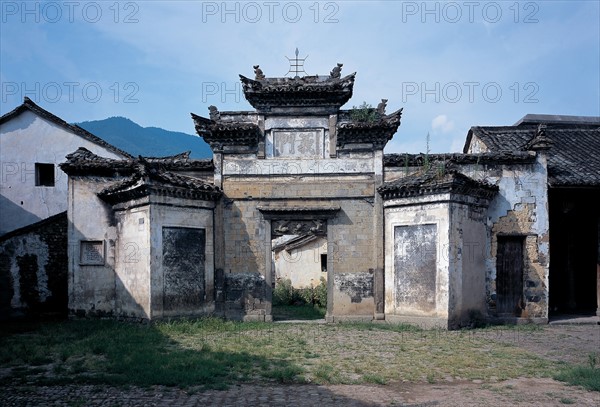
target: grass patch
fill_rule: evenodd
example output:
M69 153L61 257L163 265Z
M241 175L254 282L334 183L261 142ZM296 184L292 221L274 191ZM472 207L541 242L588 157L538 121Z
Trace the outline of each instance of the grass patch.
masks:
M501 380L519 377L551 377L562 365L541 358L510 344L497 342L493 339L512 330L500 331L479 330L461 331L422 330L413 326L381 323L295 324L243 323L208 318L196 320L176 320L143 325L110 321L67 321L16 327L5 325L0 336L0 368L11 373L1 379L5 382L28 385L75 383L148 386L153 385L177 386L188 389L224 388L231 384L244 382L315 383L363 383L384 384L392 381L437 382L446 376L466 380L495 378Z
M306 304L304 305L283 305L273 306L272 311L274 320L316 320L325 318L326 309L321 307Z
M553 377L556 379L565 382L571 385L577 385L593 391L600 391L600 369L589 366L574 366L561 370L558 374Z

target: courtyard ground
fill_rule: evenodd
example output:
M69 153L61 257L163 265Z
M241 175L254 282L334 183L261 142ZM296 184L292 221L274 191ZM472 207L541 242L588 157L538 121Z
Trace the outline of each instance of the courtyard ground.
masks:
M137 405L257 406L496 406L600 406L600 393L553 379L574 366L593 366L599 371L600 325L560 325L488 328L463 331L424 331L405 326L370 324L329 325L319 324L239 324L216 322L182 322L144 326L103 321L79 321L29 327L8 326L0 336L0 405L132 406Z

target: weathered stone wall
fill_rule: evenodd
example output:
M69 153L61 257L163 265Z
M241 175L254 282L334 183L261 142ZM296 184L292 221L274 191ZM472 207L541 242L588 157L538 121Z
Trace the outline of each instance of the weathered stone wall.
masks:
M68 214L69 224L68 228L69 286L69 313L74 316L94 316L114 315L116 278L115 272L117 235L117 221L112 210L111 206L100 200L96 194L117 180L112 178L69 176L69 205ZM91 246L89 250L85 249L87 245Z
M497 185L500 189L495 198L491 201L488 209L480 212L460 215L462 209L455 213L451 212L453 225L461 225L462 230L450 231L457 236L462 235L463 242L473 247L457 247L455 243L450 244L450 249L456 253L462 250L462 273L467 273L470 277L461 279L462 289L454 292L472 290L476 294L481 287L481 272L485 279L484 287L486 308L481 312L491 318L496 318L496 260L498 235L521 236L524 240L524 258L523 307L520 315L514 316L540 322L547 320L548 302L549 232L547 170L546 158L543 152L537 154L535 163L506 163L461 165L460 171L471 178ZM462 304L457 320L463 320L470 310L481 311L481 298L478 294L461 295L461 300L457 304ZM419 167L385 167L385 181L389 182L414 173ZM469 153L477 153L486 152L485 146L473 137ZM465 250L469 250L472 256L464 257ZM386 271L388 266L388 260L386 256ZM386 231L386 240L389 235Z
M414 322L422 325L447 327L449 315L449 293L450 243L449 238L450 218L448 202L450 196L442 195L387 200L384 204L385 231L385 319L391 321Z
M151 274L151 318L158 318L174 316L195 316L212 314L215 310L214 220L213 216L214 202L168 197L152 197L152 203L150 207L150 261L148 274Z
M382 158L371 152L347 154L343 159L329 159L329 150L324 146L321 158L313 157L302 159L296 155L297 144L291 153L291 135L283 131L267 137L266 159L258 159L252 155L225 155L222 160L216 160L223 168L215 170L221 177L224 196L222 201L223 225L223 253L222 266L225 276L232 276L240 272L254 282L256 274L262 276L267 287L265 299L267 304L254 304L252 310L245 305L241 316L262 313L270 316L270 290L272 286L271 263L271 221L264 218L258 208L270 204L284 205L297 208L315 206L339 206L340 210L327 223L328 285L328 316L329 320L342 319L346 316L358 316L362 319L372 319L374 312L373 274L378 265L375 246L381 239L381 230L376 230L375 211L380 210L375 206L376 168L375 161ZM313 141L328 142L327 131L323 130L322 137L316 134L302 134ZM358 280L368 283L363 290L351 289L353 285L358 287ZM228 313L233 313L233 305L229 304ZM277 144L283 150L273 152ZM295 220L292 212L289 220ZM281 128L285 128L282 123L277 123Z
M37 317L45 315L67 315L67 216L64 212L32 225L16 230L0 238L0 320L21 317Z
M485 242L488 235L484 217L487 208L475 206L477 198L469 198L471 205L455 202L450 205L450 239L449 264L450 268L449 327L456 327L464 326L474 322L473 319L485 317L487 313L485 298L485 280L486 273Z
M548 314L549 239L549 225L546 156L538 154L536 162L531 164L483 166L471 165L463 168L466 174L476 179L483 179L500 187L499 193L491 203L486 214L488 229L488 237L486 241L485 254L487 259L486 270L486 299L489 315L493 317L496 313L495 305L496 293L496 260L498 235L521 236L525 239L524 258L524 289L523 296L524 306L521 313L518 317L540 322L547 320Z
M385 272L386 320L417 323L424 326L437 326L443 328L455 328L468 324L472 316L485 314L485 262L483 244L487 236L483 216L488 201L466 195L439 193L440 194L392 199L385 202L386 264Z
M70 297L69 308L72 314L80 316L109 315L130 319L150 319L211 314L214 310L214 241L213 216L214 202L158 195L146 196L112 206L102 201L96 194L119 179L93 176L85 177L71 176L70 186L76 198L70 201L70 280ZM85 262L82 241L95 243L103 250L97 261ZM89 213L95 213L94 220L90 222Z

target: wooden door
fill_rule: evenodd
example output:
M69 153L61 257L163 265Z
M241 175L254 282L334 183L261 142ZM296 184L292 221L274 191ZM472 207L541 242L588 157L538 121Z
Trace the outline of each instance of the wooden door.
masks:
M523 237L515 236L499 236L498 239L496 278L496 308L498 314L509 314L515 316L520 316L523 292Z

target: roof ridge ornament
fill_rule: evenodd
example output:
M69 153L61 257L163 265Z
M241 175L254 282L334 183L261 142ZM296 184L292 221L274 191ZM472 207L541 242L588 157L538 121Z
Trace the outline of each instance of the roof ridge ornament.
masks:
M342 63L337 63L337 66L333 68L331 72L330 73L330 78L333 79L337 79L341 78L341 72L343 65Z
M295 58L286 57L290 63L290 67L288 71L284 76L287 76L290 72L295 74L294 78L299 78L299 73L304 73L308 77L308 73L304 69L304 63L308 56L302 58L298 58L299 52L298 48L296 48L295 53Z
M259 65L255 65L253 66L255 75L255 80L260 81L264 80L266 78L263 72L259 67Z
M537 128L535 135L532 139L527 145L527 149L532 151L547 150L551 149L554 143L553 140L546 135L546 129L547 127L545 123L540 123Z

